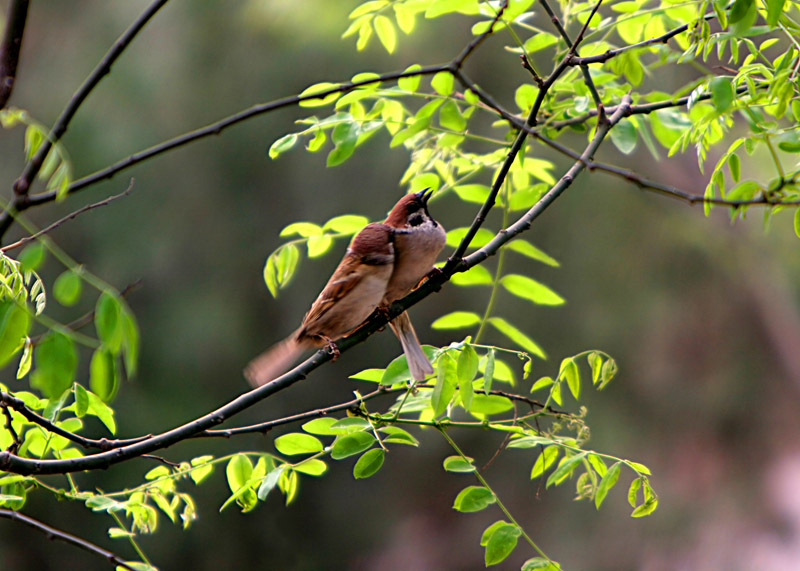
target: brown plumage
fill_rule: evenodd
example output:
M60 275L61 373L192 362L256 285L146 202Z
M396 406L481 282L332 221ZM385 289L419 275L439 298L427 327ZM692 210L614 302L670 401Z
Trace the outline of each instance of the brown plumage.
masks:
M394 301L403 297L418 285L423 278L433 269L433 265L445 244L445 229L431 217L427 208L427 203L432 193L428 188L419 192L405 195L393 208L384 222L394 229L395 258L393 271L380 306L387 307ZM422 380L433 373L433 367L421 347L408 313L404 311L389 324L400 341L407 359L410 373L415 380Z
M263 385L283 373L307 350L323 346L349 334L360 325L377 307L384 295L392 273L394 260L393 229L385 223L373 223L368 225L353 238L344 257L323 289L306 314L300 327L291 335L251 361L243 374L253 386Z

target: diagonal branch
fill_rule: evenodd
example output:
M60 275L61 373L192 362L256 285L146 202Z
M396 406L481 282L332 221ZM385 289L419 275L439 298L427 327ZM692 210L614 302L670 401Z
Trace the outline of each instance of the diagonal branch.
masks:
M94 554L119 567L132 571L136 571L140 567L135 567L128 563L120 557L109 551L81 538L53 527L31 517L10 509L0 508L0 517L23 523L45 534L51 540L55 539L60 540Z
M12 93L16 79L16 74L29 4L29 0L11 0L8 7L5 32L0 47L0 109L4 108Z
M72 118L82 103L104 76L109 73L112 65L123 52L138 33L152 17L169 0L155 0L119 38L103 58L98 65L75 93L55 123L47 137L42 143L37 152L27 164L23 172L14 184L14 190L19 200L24 201L24 197L28 192L31 183L40 170L43 163L53 144L59 140L66 131Z
M4 247L0 248L0 252L4 253L8 251L22 246L48 233L57 228L66 222L73 219L83 213L96 208L107 205L116 200L130 194L133 187L134 178L130 182L126 190L118 194L110 196L100 201L86 205L62 218L54 222L45 228L29 236L24 237L17 241Z

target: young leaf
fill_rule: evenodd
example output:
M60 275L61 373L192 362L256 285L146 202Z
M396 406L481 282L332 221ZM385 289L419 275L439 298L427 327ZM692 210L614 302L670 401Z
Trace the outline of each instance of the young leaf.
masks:
M547 358L545 352L530 338L514 326L501 317L493 317L488 320L496 329L505 335L524 350L534 355L543 359Z
M578 401L580 393L580 375L578 367L573 358L566 358L562 361L558 378L566 380L568 386L574 398Z
M108 348L114 354L118 353L121 347L123 334L120 316L121 309L119 300L115 295L105 290L100 296L96 305L94 321L97 332L100 339Z
M536 304L545 305L561 305L566 301L559 295L548 287L526 276L515 274L508 274L502 277L501 282L506 289L515 296L528 300Z
M283 454L289 455L312 454L323 450L323 445L320 440L308 434L298 433L289 433L281 436L275 439L274 444L276 449Z
M80 298L82 287L82 281L79 275L70 268L60 275L55 281L53 285L53 293L55 298L63 305L68 307L74 305Z
M484 392L487 396L491 390L493 382L496 363L495 360L495 351L493 347L487 354L486 363L484 369Z
M20 253L17 259L20 263L20 272L36 271L45 259L45 248L41 241L36 241L24 248Z
M560 266L559 262L532 244L521 238L517 238L508 244L508 248L529 258L546 264L553 267L558 267Z
M411 445L415 447L419 445L419 441L413 436L405 430L394 426L387 426L379 429L379 431L387 435L383 440L384 443L391 443Z
M620 462L616 462L607 470L600 483L595 494L595 504L597 509L599 509L605 498L610 490L616 483L620 474L621 464Z
M456 498L454 502L453 509L465 513L470 513L479 511L484 509L497 501L491 490L483 486L469 486L461 491Z
M247 484L253 470L252 464L249 458L243 454L237 454L229 460L226 469L226 475L228 484L231 492L235 493Z
M437 319L432 323L431 327L435 329L454 329L468 327L475 325L481 322L480 316L473 312L457 311L445 315Z
M472 463L473 459L468 457L466 460L460 456L448 456L443 462L443 466L446 471L456 473L470 473L475 471L476 469Z
M724 112L730 107L734 100L735 96L732 83L730 77L718 76L711 79L709 86L711 93L712 102L719 112Z
M335 460L340 460L365 451L375 444L375 438L372 434L364 432L357 432L346 435L339 436L334 443L331 452L331 457Z
M32 376L31 385L38 387L47 398L56 399L69 388L75 376L77 368L77 356L72 339L63 333L54 330L48 333L38 345L34 353L35 369Z
M557 469L549 476L546 482L546 488L553 484L558 484L569 476L579 465L587 454L587 452L582 452L569 457L565 457L561 462Z
M6 299L0 303L0 367L4 366L8 361L26 345L26 341L30 326L30 316L26 308L12 300Z
M326 472L328 468L327 464L323 461L315 458L310 458L299 463L293 466L293 470L300 473L313 476L320 476Z
M380 41L388 53L393 53L396 47L396 31L394 26L389 18L381 14L376 16L373 23L376 33Z
M457 364L457 374L459 386L459 393L462 405L467 410L469 410L473 395L473 388L472 381L477 373L479 365L479 359L477 354L471 345L466 345L462 350L459 356Z
M109 402L115 396L118 387L115 362L112 354L106 348L100 347L93 352L90 364L90 380L89 385L91 390L105 402Z
M521 534L521 530L518 526L511 524L505 524L496 528L487 541L485 555L485 563L487 567L501 562L507 558L516 546L518 539Z
M453 91L453 75L448 71L443 71L436 74L431 81L431 85L440 95L447 96Z
M531 479L534 479L540 476L546 472L558 458L561 448L556 445L551 445L544 448L544 449L535 462L531 474Z
M381 467L384 461L385 454L383 449L378 448L367 451L359 458L354 467L353 472L354 478L359 479L367 478L375 474Z
M437 364L437 377L436 384L431 397L431 404L433 408L435 417L444 413L454 394L458 382L457 367L456 361L448 353L443 353L439 358Z

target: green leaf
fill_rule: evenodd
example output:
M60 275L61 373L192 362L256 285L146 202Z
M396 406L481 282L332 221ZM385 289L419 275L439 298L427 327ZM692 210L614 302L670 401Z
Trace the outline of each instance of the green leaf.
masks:
M193 467L189 474L195 484L199 484L211 474L213 470L213 465L209 462L215 458L211 455L205 455L193 458L190 462L191 466Z
M435 320L431 326L434 329L452 329L470 327L481 322L481 318L476 313L472 312L457 311L445 315Z
M26 346L26 340L30 327L30 317L29 313L25 307L12 300L7 299L0 302L0 368L6 365L11 359L15 355ZM20 371L23 365L20 364ZM28 354L30 357L30 350Z
M431 85L435 91L441 95L446 96L450 95L453 90L453 83L454 83L452 74L448 71L443 71L436 74L431 81Z
M437 361L437 380L431 398L431 404L434 411L434 415L438 416L444 413L453 397L458 380L456 360L446 353L442 353Z
M294 471L308 475L315 476L320 476L326 472L328 468L327 464L323 461L315 458L310 458L293 466Z
M439 109L439 122L443 128L459 132L465 130L467 126L467 121L461 113L456 103L451 100L447 100Z
M347 235L351 235L355 234L365 227L369 223L369 219L360 215L340 215L329 220L323 225L322 230Z
M326 165L329 167L338 166L347 160L354 152L360 133L360 127L354 122L349 122L337 124L332 133L331 138L336 147L328 154Z
M98 396L92 392L86 390L89 401L89 405L87 413L96 416L107 428L111 434L116 434L116 426L114 416L114 411Z
M477 373L479 366L479 358L474 348L467 344L462 350L459 356L457 364L457 374L459 386L459 393L462 405L464 409L469 410L473 396L473 386L472 381Z
M465 513L470 513L480 511L497 501L491 490L483 486L469 486L461 491L456 498L454 502L453 509Z
M513 405L512 401L503 396L497 395L487 395L475 394L469 413L479 418L502 413L512 409Z
M479 248L484 246L489 243L494 236L491 232L484 228L480 228L473 238L470 245L471 248ZM446 244L452 247L456 247L467 234L468 228L463 227L448 231L446 237Z
M457 12L468 15L477 15L480 11L478 0L433 0L427 9L425 15L426 18L435 18L442 15L450 13Z
M489 319L489 323L524 350L543 359L547 358L545 352L529 337L504 319L499 317L493 317Z
M571 358L566 358L562 360L558 377L565 380L574 398L578 401L580 393L580 373L576 362Z
M325 106L333 102L343 94L338 91L316 98L311 98L302 100L297 104L301 107L316 107ZM299 97L303 98L338 87L339 84L326 82L322 82L311 86L310 86L300 93Z
M139 343L139 331L137 323L134 316L128 307L123 304L121 316L122 326L122 346L124 350L124 363L128 377L134 376L138 367Z
M75 413L78 418L82 418L87 413L89 406L89 398L86 389L80 384L77 383L73 385L73 390L75 401Z
M275 487L285 472L288 468L288 464L281 464L268 472L262 480L257 493L258 500L265 501L268 495Z
M310 434L321 435L337 435L342 433L342 430L331 429L331 425L337 422L338 419L331 417L324 417L322 418L318 418L307 422L302 425L302 429Z
M380 41L388 53L393 53L396 48L396 31L394 25L388 17L381 14L376 16L373 23L376 33Z
M637 498L638 492L642 485L643 477L638 477L631 482L629 489L628 496L628 500L630 505L635 508L637 504Z
M560 565L547 559L540 557L534 557L525 561L521 567L521 571L561 571Z
M119 299L113 294L107 291L101 293L96 305L94 321L97 332L100 339L108 348L114 354L118 353L121 347L123 334L122 323L120 316L121 308Z
M393 7L398 26L405 34L411 34L415 27L415 12L404 4L399 3L395 3Z
M230 490L234 493L247 484L251 476L253 469L250 459L244 454L236 454L231 458L226 467L226 474L227 480Z
M359 458L354 467L353 472L354 478L359 479L367 478L375 474L382 466L385 456L384 450L380 448L375 448L366 452Z
M482 184L467 184L463 185L457 185L453 187L453 191L458 195L460 199L466 202L477 204L483 204L490 193L490 187ZM467 125L465 120L462 129Z
M20 263L20 272L36 271L40 266L44 260L45 256L45 248L41 241L37 241L25 247L20 253L17 259Z
M634 509L630 517L636 517L634 518L643 517L649 515L657 509L658 505L658 498L652 498L643 504Z
M279 248L268 257L264 270L264 280L269 290L273 297L277 297L278 289L286 286L294 275L299 259L299 249L293 244L287 244Z
M23 378L30 370L32 364L33 348L30 338L26 337L24 341L24 349L17 369L16 378L19 379ZM0 339L2 339L2 335L0 333Z
M268 151L268 154L271 159L275 159L282 153L289 150L294 147L298 140L297 134L291 133L280 138L273 142Z
M476 265L465 272L457 273L452 276L450 281L456 285L460 286L491 285L493 282L493 278L488 269L481 265Z
M419 441L409 433L403 429L393 426L387 426L379 429L379 431L387 435L383 440L384 443L390 443L410 445L415 447L419 446Z
M551 467L558 457L561 449L558 445L551 445L546 447L537 458L532 469L531 475L531 479L535 479L543 474Z
M398 86L402 89L411 92L416 92L420 83L421 75L412 75L414 76L402 77L397 80ZM419 64L413 64L404 70L404 73L412 73L422 68ZM396 4L395 6L400 6Z
M488 539L486 546L485 559L486 566L498 564L507 558L516 546L518 539L521 534L521 530L518 526L511 524L505 524L496 528Z
M524 49L528 54L536 52L556 44L558 43L558 38L551 34L543 32L540 32L535 34L525 42Z
M615 462L607 471L603 477L595 493L595 504L597 509L599 509L605 498L610 490L616 483L620 474L621 464L620 462Z
M334 443L331 452L331 457L335 460L340 460L365 451L375 444L375 439L372 434L365 432L355 432L338 437Z
M582 452L563 459L556 470L547 478L546 485L548 488L553 484L558 484L569 476L579 465L587 454L587 452Z
M115 362L112 353L102 346L94 351L90 364L90 380L89 384L91 391L101 398L103 401L108 402L115 396L118 387Z
M305 238L313 236L318 236L322 234L323 230L319 225L308 222L295 222L284 227L281 231L279 235L282 238L289 237L297 235Z
M550 288L529 277L517 274L507 274L500 280L505 289L514 295L540 305L561 305L565 303L564 299Z
M719 112L724 112L730 107L734 100L735 96L733 87L730 77L719 76L713 78L710 82L709 86L711 93L712 102Z
M289 455L311 454L322 451L324 447L320 440L308 434L298 433L289 433L276 438L274 442L275 448L284 455Z
M613 144L621 152L626 155L632 153L636 146L638 133L633 122L628 119L624 119L612 128L609 134Z
M800 208L799 208L795 210L794 217L794 230L797 236L800 238Z
M70 268L60 275L55 281L53 287L53 293L56 299L63 305L68 307L74 305L80 298L82 287L82 281L79 275Z
M494 378L495 366L495 351L493 347L487 352L486 362L483 373L484 373L484 392L487 396L491 390Z
M329 427L333 430L339 430L341 434L345 434L353 432L365 431L370 429L371 425L369 421L360 417L347 417L338 420Z
M456 473L470 473L475 471L476 469L472 463L473 459L469 458L466 460L460 456L448 456L443 462L443 466L446 471Z
M386 386L391 386L395 384L410 381L411 377L405 354L402 354L396 358L386 367L380 380L380 384Z
M31 384L39 389L47 398L57 399L69 388L75 376L77 368L77 356L72 339L60 331L50 331L38 345L34 353L35 370L32 375Z
M560 266L559 262L532 244L523 239L517 238L508 244L508 248L529 258L543 263L553 267L558 267Z

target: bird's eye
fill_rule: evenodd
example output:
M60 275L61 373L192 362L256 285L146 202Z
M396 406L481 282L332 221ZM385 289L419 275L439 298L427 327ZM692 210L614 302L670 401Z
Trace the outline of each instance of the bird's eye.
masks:
M424 218L420 212L409 217L408 221L408 225L413 226L411 227L417 226L423 223L424 219Z

